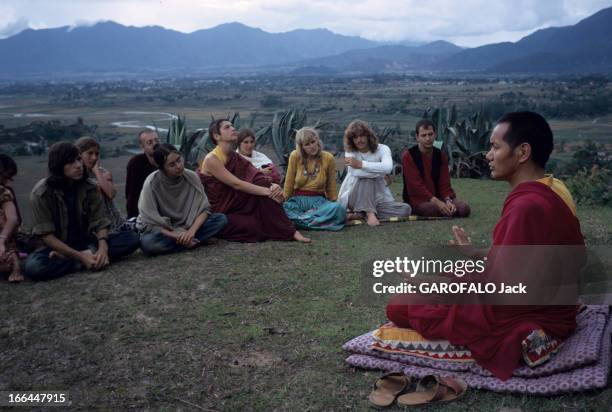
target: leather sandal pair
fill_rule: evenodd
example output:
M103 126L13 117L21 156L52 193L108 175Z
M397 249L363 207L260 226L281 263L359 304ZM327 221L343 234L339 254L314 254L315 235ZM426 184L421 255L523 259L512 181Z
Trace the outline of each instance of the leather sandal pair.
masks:
M400 372L395 372L384 375L374 383L374 388L368 398L370 405L376 408L384 408L389 407L397 402L397 405L402 407L423 405L433 403L443 403L452 401L459 398L465 394L468 387L465 381L459 378L443 377L436 375L428 375L419 380L415 392L406 392L411 383L411 379Z

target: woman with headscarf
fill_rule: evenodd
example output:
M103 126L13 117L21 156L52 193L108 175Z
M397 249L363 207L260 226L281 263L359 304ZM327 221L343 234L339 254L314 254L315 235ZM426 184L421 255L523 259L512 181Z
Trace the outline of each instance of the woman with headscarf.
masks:
M227 219L223 214L210 212L210 205L202 184L196 173L184 168L184 162L179 152L172 144L158 144L154 150L153 157L159 169L148 176L145 182L138 202L139 214L137 220L137 227L143 234L141 240L141 248L146 255L157 255L171 253L193 248L200 245L209 238L215 235L227 225Z

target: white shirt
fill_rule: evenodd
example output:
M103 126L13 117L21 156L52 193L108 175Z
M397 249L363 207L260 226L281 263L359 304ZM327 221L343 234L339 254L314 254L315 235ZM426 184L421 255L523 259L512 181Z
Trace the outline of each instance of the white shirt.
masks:
M264 153L253 150L252 155L251 157L245 156L241 154L242 157L250 161L256 168L260 169L262 166L273 163L271 159L264 154ZM236 151L240 154L237 148Z
M346 152L345 157L353 157L362 161L362 168L358 169L348 166L348 171L339 191L338 202L347 207L350 194L357 181L361 178L377 179L377 184L378 190L376 196L376 203L395 200L384 180L384 176L390 174L393 168L393 161L391 151L388 146L379 143L376 151L363 153L361 152Z

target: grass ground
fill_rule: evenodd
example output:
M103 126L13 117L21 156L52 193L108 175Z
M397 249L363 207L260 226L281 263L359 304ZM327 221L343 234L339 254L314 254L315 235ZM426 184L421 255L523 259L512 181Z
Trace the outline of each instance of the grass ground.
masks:
M403 256L411 247L443 245L450 237L450 226L456 222L436 221L391 224L373 229L364 226L347 228L340 233L309 233L315 241L310 245L278 242L240 244L218 241L206 247L176 255L146 259L139 253L101 272L79 273L46 283L0 284L3 313L0 322L0 390L69 390L74 408L117 410L131 408L165 410L319 410L368 409L366 398L378 373L352 369L344 364L345 353L339 348L344 342L385 322L384 306L363 300L360 294L361 277L360 265L372 257ZM548 398L499 394L474 390L461 400L438 410L523 410L528 411L609 410L612 400L612 389ZM460 197L471 200L473 216L460 222L470 232L475 243L487 244L508 189L503 183L459 179L454 184ZM584 234L591 244L612 244L612 208L579 210Z

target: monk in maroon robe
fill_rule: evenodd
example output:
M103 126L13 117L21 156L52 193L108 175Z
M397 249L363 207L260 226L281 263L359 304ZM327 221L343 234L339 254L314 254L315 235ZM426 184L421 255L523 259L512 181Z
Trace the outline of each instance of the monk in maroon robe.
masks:
M503 250L503 246L538 245L585 245L571 196L561 181L544 175L544 167L553 147L552 132L547 122L540 115L530 112L508 113L500 119L491 136L491 148L487 155L492 178L509 182L513 189L505 201L501 217L493 233L493 246L490 252ZM563 340L572 334L576 326L577 308L576 304L548 306L538 305L509 306L485 304L481 305L406 305L406 301L399 297L390 302L387 308L387 317L398 326L414 329L430 340L445 339L456 345L465 345L470 349L476 362L502 380L508 379L519 365L522 357L521 342L534 330L543 329L546 333ZM468 238L463 229L454 227L455 243L473 257L484 256L472 249ZM506 265L511 263L497 256L497 265ZM508 278L505 282L513 283L514 279Z
M287 217L281 205L267 197L251 195L234 189L212 176L207 176L199 174L210 202L213 212L226 214L229 223L218 236L228 240L246 242L257 242L267 240L293 240L293 236L296 230L294 225ZM242 180L263 187L269 187L270 183L268 178L248 161L235 152L230 152L225 168L231 173Z
M281 204L283 200L282 188L268 179L248 161L235 152L234 148L237 137L237 133L229 120L221 119L212 122L209 128L209 134L216 145L215 149L208 154L202 163L199 173L213 212L225 214L229 224L217 235L221 238L233 241L248 242L257 242L267 240L297 240L303 242L310 242L309 238L303 237L286 215Z

